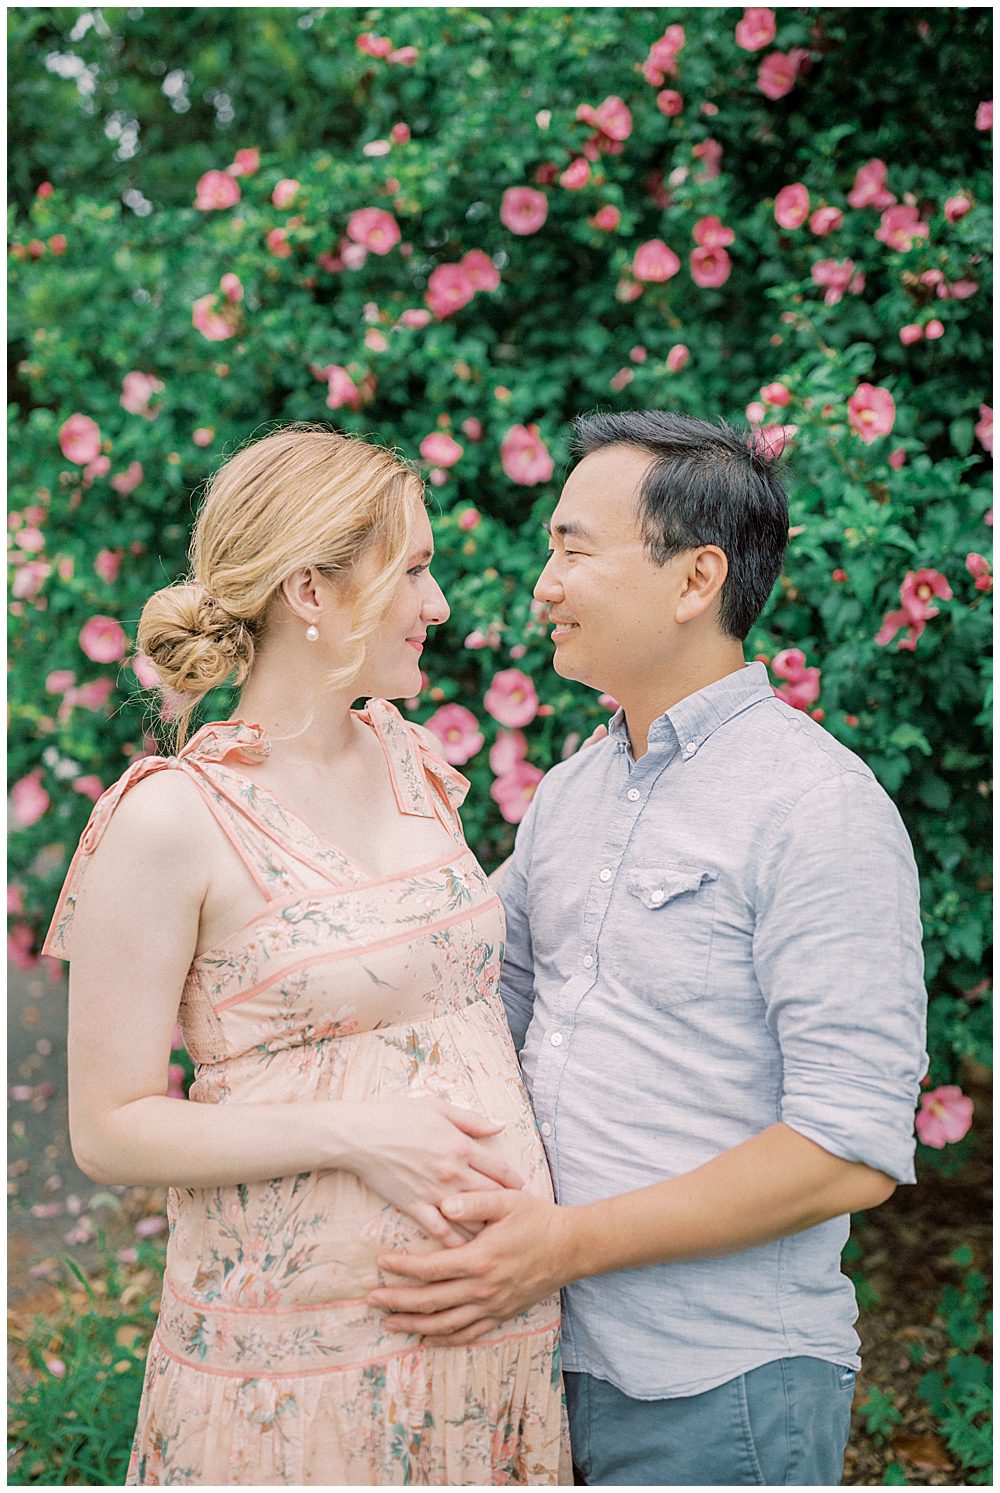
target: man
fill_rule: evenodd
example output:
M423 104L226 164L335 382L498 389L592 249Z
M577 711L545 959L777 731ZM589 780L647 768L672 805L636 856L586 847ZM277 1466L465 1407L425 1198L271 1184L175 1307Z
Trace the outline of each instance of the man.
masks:
M507 1190L458 1196L442 1206L450 1218L487 1225L468 1245L426 1256L385 1256L386 1267L420 1282L374 1292L393 1326L457 1344L476 1340L556 1287L565 1287L563 1347L574 1458L589 1484L836 1484L841 1477L857 1358L854 1291L838 1267L852 1212L882 1203L900 1182L913 1181L912 1111L925 1062L918 884L910 846L897 812L864 763L807 717L774 697L763 664L744 664L742 645L778 577L789 524L785 494L770 464L736 432L687 417L653 412L585 417L576 423L580 461L568 477L550 526L552 551L535 591L552 616L556 671L621 700L606 740L555 767L538 788L501 889L509 926L503 995L553 1175L558 1207Z

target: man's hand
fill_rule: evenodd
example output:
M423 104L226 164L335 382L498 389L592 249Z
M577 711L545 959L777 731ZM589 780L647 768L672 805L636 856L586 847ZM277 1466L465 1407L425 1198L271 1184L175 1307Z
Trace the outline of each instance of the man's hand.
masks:
M441 1202L441 1212L463 1226L483 1220L486 1226L471 1243L429 1254L392 1253L379 1257L378 1267L423 1284L383 1286L368 1294L368 1301L391 1312L385 1323L393 1331L423 1334L443 1346L469 1343L495 1330L503 1322L557 1291L573 1275L566 1263L569 1242L564 1210L521 1191L501 1190L493 1192L467 1192Z

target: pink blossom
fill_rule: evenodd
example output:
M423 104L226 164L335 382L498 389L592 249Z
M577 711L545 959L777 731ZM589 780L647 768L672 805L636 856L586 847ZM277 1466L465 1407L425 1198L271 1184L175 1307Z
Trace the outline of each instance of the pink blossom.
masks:
M418 60L418 50L412 45L395 49L389 53L387 60L390 64L406 66L411 66Z
M215 436L215 431L213 427L197 427L192 433L192 442L201 449L211 444Z
M484 429L481 421L475 417L470 417L462 422L462 431L472 442L479 442L483 439Z
M724 248L714 248L698 247L691 251L689 261L691 277L695 284L703 288L714 288L723 285L729 278L732 266L730 257Z
M932 1090L923 1091L920 1096L920 1106L915 1118L915 1126L918 1137L922 1144L938 1149L962 1139L971 1128L974 1108L973 1100L964 1094L958 1085L945 1085Z
M948 294L952 299L965 300L976 294L978 287L977 282L966 279L961 279L952 283L948 288Z
M620 211L613 205L605 204L595 213L588 220L591 226L606 232L611 232L617 229L621 220Z
M343 239L338 246L338 253L343 268L354 271L363 267L366 262L368 255L367 249L362 245Z
M428 325L433 318L430 311L422 308L407 308L399 318L400 324L413 328L420 329Z
M482 250L474 249L467 252L460 262L460 268L464 270L476 291L491 292L500 286L500 274L490 256Z
M886 613L881 627L875 636L875 643L880 646L887 646L901 629L908 628L908 636L900 641L898 645L899 650L913 651L927 624L922 619L914 621L910 619L904 610L897 610Z
M587 160L581 157L574 160L559 176L559 184L568 190L578 190L585 186L591 175L591 168Z
M84 485L89 486L95 479L105 476L110 469L110 458L105 454L101 454L92 461L87 463L83 470Z
M661 86L666 76L675 76L677 69L677 55L687 42L684 29L679 23L667 27L662 37L653 43L642 69L644 78L655 87Z
M843 223L843 214L840 209L830 206L824 206L817 209L812 215L809 222L810 231L817 236L825 236L839 229Z
M949 223L956 223L971 210L974 204L972 198L966 193L962 192L948 198L944 205L944 215Z
M953 594L950 586L944 575L934 569L922 569L916 572L909 572L901 585L900 594L903 609L910 620L928 620L939 615L940 609L932 604L935 598L952 599Z
M100 453L101 435L99 427L94 420L80 413L73 413L61 426L58 439L63 456L71 462L83 466L97 458Z
M430 273L425 299L435 316L442 320L470 302L475 294L475 286L468 270L461 263L439 265Z
M186 1098L185 1089L185 1071L182 1064L168 1064L167 1084L165 1097L182 1100Z
M7 915L12 916L24 913L24 903L23 899L24 889L19 882L10 882L7 888Z
M460 766L466 763L483 747L485 739L476 717L470 710L458 703L450 703L440 707L424 724L441 740L445 759L453 765Z
M163 382L154 376L140 371L131 371L124 376L119 404L127 411L151 419L155 418L160 409L150 409L150 400L165 389Z
M71 704L78 704L90 710L98 710L105 704L115 688L111 678L103 677L89 682L67 693L72 696Z
M233 206L240 200L241 194L240 187L232 175L225 171L209 170L199 178L196 189L195 208L201 211L223 210Z
M122 563L121 553L106 548L99 551L94 561L94 570L100 578L111 584L116 580Z
M24 600L32 598L39 593L52 571L52 566L45 561L33 560L25 563L18 568L11 584L11 595L16 600Z
M776 35L776 21L774 12L767 8L746 8L742 18L737 24L735 31L735 39L738 45L745 50L755 52L770 44Z
M801 183L793 183L781 189L776 196L774 207L774 215L778 225L787 230L794 230L802 226L809 214L810 198L807 188Z
M141 687L145 689L157 688L160 682L160 677L152 661L148 655L140 652L134 655L130 661L130 665Z
M45 537L41 530L30 525L22 528L18 534L16 542L20 550L27 553L36 553L45 548Z
M776 101L791 92L797 80L801 66L808 54L800 48L793 48L789 53L771 52L762 62L758 71L757 88L768 98Z
M632 114L622 98L612 94L596 108L595 123L605 136L614 141L623 141L629 137L633 128Z
M376 58L386 57L393 49L391 39L367 32L358 36L356 40L357 49L361 52Z
M773 460L778 458L798 433L798 425L792 424L767 423L760 426L754 433L754 447L768 459Z
M991 131L993 126L993 102L991 100L978 103L975 119L975 128L980 131Z
M40 962L34 952L34 943L32 931L26 923L15 923L7 932L7 952L9 960L19 969L26 971L36 968Z
M234 335L236 329L231 319L218 311L218 297L213 294L208 294L196 299L192 307L192 324L206 340L213 341L226 340Z
M517 235L530 235L538 231L545 223L548 211L548 203L544 194L526 186L508 188L503 194L499 216L504 226Z
M895 403L888 389L865 382L860 384L847 404L849 423L866 445L892 431L895 418Z
M498 805L505 822L516 824L522 820L543 776L542 770L523 760L509 771L496 778L490 788L490 795Z
M501 670L495 675L484 696L484 705L488 713L502 725L514 728L524 727L532 721L538 712L539 702L535 687L531 679L519 669Z
M243 300L244 290L241 280L235 273L228 272L222 275L220 282L220 288L227 301L237 305Z
M381 256L390 252L401 239L401 230L392 214L380 208L371 207L357 210L350 215L346 228L347 235L353 241L362 245L372 253Z
M888 208L883 212L879 227L875 233L875 238L899 252L908 252L912 247L915 240L927 238L929 232L927 223L920 220L918 208L906 205L896 205Z
M489 753L489 767L496 777L500 777L514 770L527 756L528 747L527 740L522 731L518 730L509 731L501 729Z
M463 646L472 651L477 651L488 647L495 650L499 648L502 640L500 633L495 624L491 624L485 634L479 629L474 630L465 637Z
M748 423L752 425L760 425L767 416L767 410L765 405L760 401L752 401L746 406L745 417Z
M109 617L101 615L93 615L83 626L79 635L79 645L86 656L94 662L109 663L116 661L123 657L126 650L127 640L123 629L117 621Z
M554 462L536 424L523 425L517 424L509 429L500 446L501 461L506 475L518 485L532 486L550 480L554 469Z
M411 138L411 131L409 125L404 122L397 122L390 128L390 139L396 144L404 144L409 142Z
M352 378L341 365L330 365L327 371L328 389L326 403L331 409L337 409L345 406L355 410L359 409L361 402L360 391Z
M609 381L610 386L615 392L620 392L630 384L634 378L634 370L626 367L619 370Z
M856 274L854 261L848 258L841 261L830 259L818 261L812 265L811 276L816 285L825 286L824 303L831 306L837 304L846 292L857 293L863 288L864 280L862 275Z
M992 580L991 565L988 558L976 552L971 552L965 558L966 569L974 579L977 590L988 591L992 589Z
M907 324L900 328L899 333L899 339L903 346L907 346L911 345L921 340L924 334L923 328L918 324L912 323Z
M271 254L279 258L289 258L292 253L292 247L286 230L280 227L276 227L267 232L265 241Z
M945 329L943 323L937 319L932 319L926 323L924 330L924 335L929 340L938 340L944 335Z
M129 467L124 472L117 474L111 478L110 485L114 491L124 496L132 492L143 479L143 468L137 460L130 463Z
M75 791L95 802L101 797L104 791L103 783L97 775L90 774L80 776L72 780L71 785Z
M771 672L786 682L782 688L775 689L775 695L794 708L807 711L816 703L820 692L820 668L806 666L806 656L801 650L793 648L784 650L776 654L771 664Z
M17 781L13 786L10 793L13 821L18 828L27 828L43 817L50 807L50 797L41 783L41 771L37 770Z
M974 428L974 433L987 453L992 454L993 450L993 414L992 407L982 403L979 408L980 419Z
M51 671L46 677L45 686L46 693L63 694L75 683L75 675L72 671L63 669Z
M900 470L906 463L907 458L905 449L900 447L893 450L887 458L889 466L896 470Z
M887 208L897 200L886 188L887 173L888 169L885 162L877 158L873 158L858 168L851 191L848 195L847 201L852 208L859 209L870 206L879 209Z
M235 177L253 175L260 167L260 156L258 148L242 148L236 151L233 163L227 168L228 174Z
M633 258L632 273L638 281L661 283L668 281L677 274L680 268L680 262L677 256L662 239L653 239L640 245Z
M702 182L716 178L720 175L723 150L721 143L713 139L707 139L693 146L692 155L701 161L703 169L695 175L694 180Z
M692 231L692 237L697 245L708 248L726 247L734 242L735 235L732 229L723 224L717 216L712 215L703 217L696 223Z
M665 89L657 93L656 100L658 109L667 117L676 117L682 112L684 103L683 96L675 90Z
M141 1239L152 1238L162 1233L167 1227L167 1219L161 1215L152 1215L140 1219L134 1226L134 1235Z
M688 363L690 356L689 348L684 344L680 343L672 346L669 351L665 360L667 369L672 373L680 372Z
M300 188L300 183L297 179L287 178L278 181L273 189L271 199L273 205L280 210L291 206Z
M454 465L462 455L464 448L450 436L442 431L435 431L428 435L421 441L419 450L422 457L440 467L448 468Z
M790 402L792 397L790 392L785 385L779 382L774 382L762 387L760 392L762 400L768 404L779 407L787 406Z

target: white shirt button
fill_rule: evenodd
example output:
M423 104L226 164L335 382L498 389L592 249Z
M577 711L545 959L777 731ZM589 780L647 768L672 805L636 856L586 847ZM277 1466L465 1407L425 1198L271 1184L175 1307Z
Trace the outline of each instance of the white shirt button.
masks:
M695 741L689 741L685 744L684 751L687 753L692 753L695 751L697 744Z
M552 1134L552 1128L551 1124L547 1122L543 1122L540 1126L540 1131L543 1136L548 1137Z
M640 790L633 788L628 791L627 796L630 801L635 802L640 798Z
M553 1032L550 1037L550 1044L556 1047L562 1045L563 1039L563 1035L558 1032Z
M594 958L591 954L584 955L583 962L584 968L592 968L594 964Z
M611 878L612 874L611 869L606 867L601 870L599 874L599 879L606 884Z
M660 905L665 899L665 893L663 889L657 888L651 892L650 899L653 904Z

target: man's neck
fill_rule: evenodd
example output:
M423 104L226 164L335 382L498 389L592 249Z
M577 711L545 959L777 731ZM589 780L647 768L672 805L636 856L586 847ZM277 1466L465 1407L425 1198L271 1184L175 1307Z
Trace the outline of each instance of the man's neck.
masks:
M652 680L642 680L615 695L624 710L633 756L637 761L648 749L648 733L653 722L683 700L721 679L743 668L745 664L741 642L732 640L713 652L712 657L688 661L672 668L667 676Z

